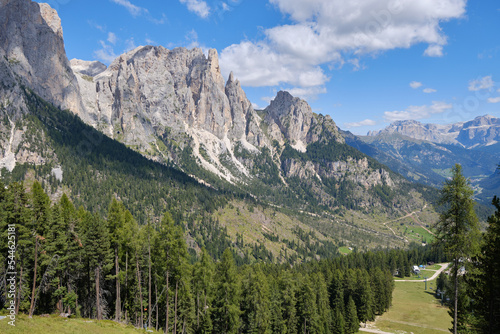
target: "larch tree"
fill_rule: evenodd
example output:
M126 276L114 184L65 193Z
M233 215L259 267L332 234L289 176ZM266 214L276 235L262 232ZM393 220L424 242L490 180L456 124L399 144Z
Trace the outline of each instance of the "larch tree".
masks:
M452 169L452 175L451 179L446 181L441 191L441 197L439 202L444 208L435 227L437 233L436 240L437 244L443 245L445 252L452 261L452 274L454 294L453 303L451 306L451 311L453 319L453 324L452 333L457 334L458 329L461 325L459 319L459 274L465 274L465 269L472 258L478 254L480 235L477 217L474 210L473 189L471 188L469 180L462 175L462 167L457 163Z

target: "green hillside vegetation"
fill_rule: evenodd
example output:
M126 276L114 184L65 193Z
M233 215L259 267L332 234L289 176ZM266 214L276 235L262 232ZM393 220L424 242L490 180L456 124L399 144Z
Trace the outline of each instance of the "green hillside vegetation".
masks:
M18 248L9 257L7 238L0 239L0 275L8 275L8 261L15 261L17 295L9 296L3 288L0 308L6 308L14 297L17 312L36 315L66 313L78 318L113 319L141 328L146 324L157 329L167 326L176 333L186 331L221 332L250 331L293 332L308 328L312 332L331 332L338 320L350 329L345 332L354 333L360 323L370 320L386 311L391 303L393 281L392 274L396 268L408 273L410 264L431 260L442 261L442 253L421 246L410 251L393 250L359 253L295 265L266 264L264 258L251 265L236 265L245 262L238 253L227 248L218 261L214 261L204 248L199 256L189 256L183 223L176 221L167 211L161 218L139 225L121 201L111 200L106 216L75 207L65 194L53 205L39 183L34 182L28 194L22 184L13 183L6 187L0 183L0 229L4 235L13 228ZM312 233L296 229L297 236L307 244ZM23 323L22 315L19 320L22 328L32 320Z

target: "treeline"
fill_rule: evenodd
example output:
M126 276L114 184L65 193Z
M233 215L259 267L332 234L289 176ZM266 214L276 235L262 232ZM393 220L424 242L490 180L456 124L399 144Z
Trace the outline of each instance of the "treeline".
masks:
M393 287L393 271L410 262L437 256L424 247L408 251L396 250L361 253L295 265L258 262L248 265L236 266L237 252L228 248L216 263L204 248L199 251L195 262L191 263L182 224L175 222L170 213L165 213L161 220L139 225L121 202L112 199L106 218L75 207L65 194L53 204L39 183L35 181L28 193L22 184L13 183L6 187L0 183L0 247L1 307L7 308L9 300L6 278L13 269L7 266L14 259L16 276L15 311L28 314L65 313L70 315L100 319L112 319L133 324L138 327L154 327L170 333L234 333L238 332L281 333L355 333L361 322L365 322L386 311L390 306ZM9 253L8 232L15 228L16 251Z

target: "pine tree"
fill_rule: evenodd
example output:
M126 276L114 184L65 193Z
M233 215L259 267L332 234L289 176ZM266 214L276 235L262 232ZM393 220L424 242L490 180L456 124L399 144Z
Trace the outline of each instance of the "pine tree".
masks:
M95 294L96 316L97 320L103 320L103 310L102 306L103 302L102 298L103 278L108 271L113 267L113 256L111 250L109 233L105 221L99 216L97 214L93 215L87 214L87 227L84 243L85 251L89 264L90 270L94 273L95 289Z
M121 318L121 307L120 284L120 272L119 257L120 247L122 243L122 231L124 223L124 215L125 211L124 207L122 203L113 198L110 204L107 221L107 225L109 229L110 242L114 253L115 275L113 276L115 280L116 287L115 304L115 321L119 321Z
M473 191L468 180L462 174L462 167L457 163L452 170L452 179L446 181L441 191L441 196L439 204L445 206L445 211L441 214L438 222L436 226L437 235L436 239L438 243L443 245L446 253L452 260L452 274L454 290L453 304L451 306L451 312L453 319L453 333L456 334L459 326L459 312L465 312L465 310L459 310L459 272L461 268L467 266L471 258L477 255L479 248L479 241L480 235L478 225L478 221L474 209Z
M471 324L478 332L491 334L497 333L500 326L500 227L500 198L494 196L492 203L496 207L496 212L488 218L488 227L486 232L479 256L474 260L475 266L471 279L469 281L469 295L473 300L474 312L475 321Z
M239 305L240 295L240 290L236 268L232 252L228 249L226 249L223 254L221 261L217 266L216 271L216 285L213 316L214 332L223 334L237 333L240 326L240 315L241 313Z
M332 313L333 314L332 321L332 331L330 331L334 334L344 334L345 332L345 327L346 325L342 311L340 306L336 305Z
M357 314L356 306L351 296L349 296L347 306L346 304L345 325L345 334L350 334L357 333L359 329L359 320Z
M270 307L269 302L270 300L268 283L266 277L259 266L257 264L252 268L248 268L243 284L241 303L242 317L242 331L248 333L257 333L259 334L270 333Z
M211 299L213 287L214 264L206 249L203 246L200 260L195 264L193 272L193 286L195 295L196 311L196 333L211 333L212 329L212 324L210 315L211 313L211 305L212 301Z
M319 316L317 306L316 294L310 277L306 274L301 281L299 290L297 296L297 306L298 328L298 332L303 333L319 333Z

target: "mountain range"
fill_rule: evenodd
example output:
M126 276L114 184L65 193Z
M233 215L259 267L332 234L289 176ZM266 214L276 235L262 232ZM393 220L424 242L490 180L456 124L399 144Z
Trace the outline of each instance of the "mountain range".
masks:
M477 116L474 120L450 124L423 124L415 120L394 122L382 130L369 132L366 136L354 136L345 132L344 135L348 143L382 162L411 180L439 187L449 175L450 167L455 163L460 163L463 168L464 175L470 178L471 183L475 188L477 198L486 204L490 204L492 197L500 191L497 169L500 159L500 119L489 115Z
M225 81L220 71L217 51L211 48L206 55L201 49L177 48L170 50L160 46L141 46L119 56L108 66L95 61L67 60L61 23L56 11L48 5L24 0L1 0L0 5L0 168L3 178L8 181L40 179L55 199L65 191L78 204L104 213L111 197L118 198L144 221L169 209L185 224L186 236L195 251L216 239L206 235L215 226L236 248L243 233L247 246L260 245L276 256L285 248L304 257L313 255L312 249L334 249L343 244L367 248L379 245L402 246L412 241L426 242L432 233L427 229L436 218L434 185L445 176L445 165L464 152L470 152L471 170L485 176L493 173L489 163L497 157L485 151L498 141L498 121L489 117L491 131L481 125L482 119L461 126L435 127L409 122L393 125L371 136L359 137L340 130L330 116L314 113L307 102L281 90L264 110L255 110L232 72ZM306 251L300 252L286 242L304 235L306 230L314 236ZM430 156L415 163L413 153L401 153L401 146L415 146ZM428 161L435 159L440 167L432 175L426 172ZM426 181L427 185L412 183L413 174ZM432 158L440 150L447 153L438 158ZM491 157L487 164L480 155ZM423 138L410 138L412 132Z

